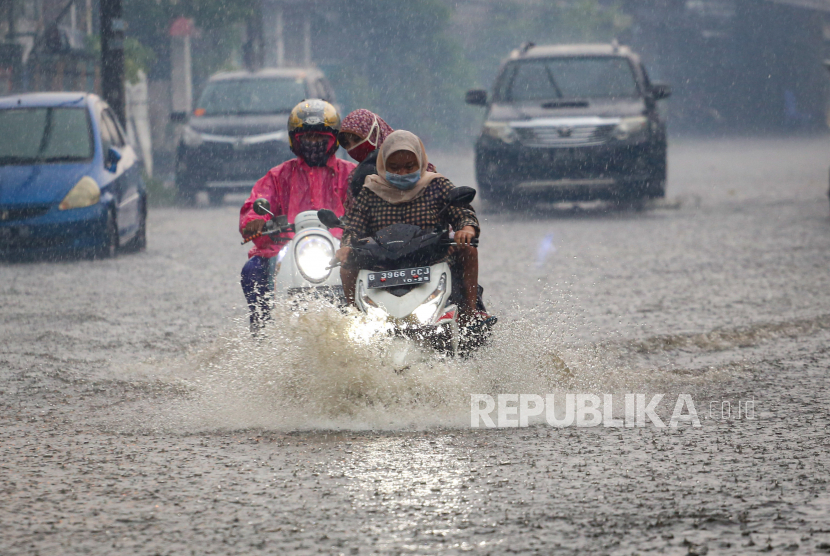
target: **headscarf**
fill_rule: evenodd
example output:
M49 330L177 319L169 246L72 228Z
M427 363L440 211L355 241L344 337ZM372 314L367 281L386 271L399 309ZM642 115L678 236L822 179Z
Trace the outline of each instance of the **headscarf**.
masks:
M429 164L423 143L415 134L404 130L399 130L390 134L383 143L379 151L377 162L377 168L378 174L367 176L364 186L384 200L394 205L405 203L417 198L435 178L444 177L437 173L428 171ZM413 188L409 190L401 190L395 187L386 180L386 164L389 156L398 151L408 151L414 153L419 163L421 173L421 177Z
M381 118L367 109L358 109L348 114L342 121L340 132L351 133L361 138L361 142L348 151L351 157L359 162L363 161L369 153L380 147L384 141L394 130Z

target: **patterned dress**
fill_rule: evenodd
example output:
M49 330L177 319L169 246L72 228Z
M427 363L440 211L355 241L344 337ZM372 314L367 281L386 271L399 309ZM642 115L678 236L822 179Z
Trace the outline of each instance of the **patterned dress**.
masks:
M455 187L448 179L441 177L435 179L424 189L423 193L411 201L399 204L392 204L382 199L367 188L362 189L343 217L344 229L341 245L352 246L357 240L374 235L377 231L396 223L416 225L424 229L431 229L441 224L450 224L454 230L460 230L465 226L472 226L479 236L479 224L474 210L471 206L451 207L445 211L439 220L438 213L447 203L447 195Z

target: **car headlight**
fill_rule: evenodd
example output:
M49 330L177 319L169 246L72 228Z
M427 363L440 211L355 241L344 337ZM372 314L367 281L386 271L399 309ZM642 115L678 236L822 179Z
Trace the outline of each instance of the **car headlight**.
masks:
M642 132L647 128L649 122L647 116L623 117L614 130L614 135L618 140L623 140Z
M60 203L59 208L61 210L89 207L98 203L100 199L100 189L97 183L91 177L85 176L73 187Z
M506 122L485 122L483 130L484 134L490 137L501 141L508 144L515 142L518 138L516 131Z
M320 283L325 281L331 274L331 270L329 267L334 256L334 248L331 242L323 236L314 234L307 236L300 240L295 247L295 260L297 267L304 278L310 282L315 283Z
M439 311L443 308L442 304L446 290L446 286L447 278L445 272L439 280L436 288L430 296L419 306L413 312L413 314L421 325L428 325L433 323L438 315Z
M189 126L185 126L183 129L182 138L183 143L188 147L194 148L199 146L203 143L203 139L202 135Z

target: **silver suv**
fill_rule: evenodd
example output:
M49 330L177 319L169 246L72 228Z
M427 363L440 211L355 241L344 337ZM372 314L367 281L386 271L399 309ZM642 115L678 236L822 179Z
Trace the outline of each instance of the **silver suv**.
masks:
M627 48L614 45L582 45L536 46L527 43L502 64L491 94L483 90L468 91L466 102L487 107L483 129L475 145L476 176L482 197L498 204L517 205L536 200L626 199L665 196L667 132L657 109L657 101L668 97L672 93L668 85L652 84L640 59Z

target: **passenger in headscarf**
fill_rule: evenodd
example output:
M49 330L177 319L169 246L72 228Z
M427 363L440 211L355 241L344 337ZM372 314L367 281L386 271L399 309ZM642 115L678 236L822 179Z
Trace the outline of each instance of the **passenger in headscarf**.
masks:
M471 244L471 240L479 235L479 224L474 209L470 206L448 208L439 219L438 214L447 204L449 192L455 187L447 178L430 170L427 156L421 140L409 131L400 130L391 133L378 151L377 174L368 176L362 189L346 212L344 219L344 231L337 257L343 264L341 276L347 301L354 303L355 283L359 269L353 267L349 261L351 246L360 239L371 236L386 227L400 222L431 230L442 224L450 224L455 231L455 241L458 245L454 252L455 268L459 269L464 298L459 305L459 319L462 324L470 324L476 317L481 323L493 318L478 309L478 252Z
M371 155L373 161L377 156L376 150L394 130L380 117L367 109L358 109L348 114L343 120L338 138L341 145L355 161L361 163Z

